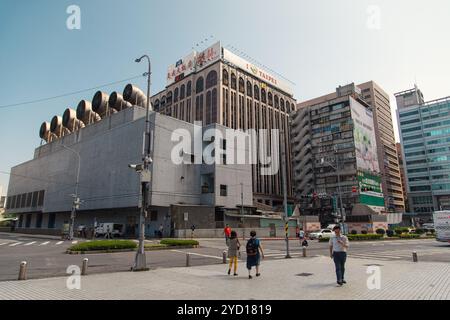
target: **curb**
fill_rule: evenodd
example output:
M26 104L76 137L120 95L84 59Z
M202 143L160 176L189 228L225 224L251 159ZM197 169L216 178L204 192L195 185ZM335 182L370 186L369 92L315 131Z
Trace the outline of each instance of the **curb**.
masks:
M74 251L68 250L67 249L66 254L76 255L77 254L92 254L111 253L130 252L135 251L138 249L136 248L133 249L119 249L101 250L79 251ZM153 251L164 250L181 249L185 249L198 248L201 246L197 245L193 245L189 246L170 246L160 247L148 248L150 247L145 248L145 251Z

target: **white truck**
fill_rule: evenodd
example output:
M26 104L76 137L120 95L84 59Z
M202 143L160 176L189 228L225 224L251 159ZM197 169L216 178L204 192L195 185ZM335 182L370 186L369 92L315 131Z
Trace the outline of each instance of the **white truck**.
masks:
M111 237L118 237L123 236L124 232L124 226L123 224L109 223L99 223L97 227L95 228L95 232L97 237L104 236L109 232L110 232Z
M436 233L436 240L438 241L445 242L449 242L450 244L450 211L437 211L433 213L433 216L434 226Z

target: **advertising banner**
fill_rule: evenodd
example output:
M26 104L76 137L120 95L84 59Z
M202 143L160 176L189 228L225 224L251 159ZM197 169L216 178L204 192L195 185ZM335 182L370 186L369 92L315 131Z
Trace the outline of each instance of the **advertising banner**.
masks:
M368 206L383 207L385 206L384 200L384 196L382 192L381 181L381 177L375 174L365 171L358 171L359 198L359 202Z
M357 165L358 170L362 170L372 172L380 172L377 154L377 148L373 120L373 116L372 112L354 99L350 97L350 104L351 112L354 128L353 130Z

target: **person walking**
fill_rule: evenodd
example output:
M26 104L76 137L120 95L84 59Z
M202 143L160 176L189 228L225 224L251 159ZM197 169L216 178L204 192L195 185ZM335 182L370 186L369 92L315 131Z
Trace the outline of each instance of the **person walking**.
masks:
M347 256L347 250L349 246L349 241L346 236L341 234L341 229L339 225L333 227L334 235L330 238L329 243L330 256L334 261L336 271L337 283L340 287L341 286L346 283L344 276L345 272L345 264Z
M162 238L163 237L163 233L164 229L163 224L160 224L159 229L159 237Z
M252 267L255 266L256 268L256 277L257 277L261 276L260 275L259 269L260 261L261 256L264 260L264 255L260 240L256 238L256 232L251 230L250 234L251 238L248 241L246 246L247 260L247 267L249 275L248 274L249 279L252 279L251 272Z
M231 231L232 231L229 225L227 223L224 229L224 232L226 244L228 246L230 235L231 237Z
M229 264L228 275L232 274L231 273L231 269L234 263L234 276L237 276L238 257L238 253L240 249L240 243L237 237L237 233L235 231L231 231L230 238L228 242L228 257L230 260Z

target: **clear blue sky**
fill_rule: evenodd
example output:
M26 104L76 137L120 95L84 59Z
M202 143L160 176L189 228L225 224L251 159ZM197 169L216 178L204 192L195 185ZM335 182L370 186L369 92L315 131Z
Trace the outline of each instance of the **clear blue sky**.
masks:
M403 0L339 0L293 1L232 0L222 1L188 0L151 1L141 0L114 1L106 0L42 0L36 1L0 0L0 105L4 105L53 96L128 78L142 73L145 65L133 63L133 59L144 53L151 55L153 62L153 93L164 88L166 67L189 52L196 43L212 35L215 39L236 47L295 82L295 98L300 101L331 92L340 84L374 80L391 94L412 87L416 80L428 100L450 95L450 45L448 41L450 5L448 0L411 1ZM61 115L67 106L75 107L80 99L92 99L95 90L46 102L9 108L0 108L0 171L9 171L11 167L32 158L35 147L39 145L38 131L41 123L49 120L56 114ZM81 7L81 30L67 30L66 25L66 8L73 4ZM376 5L380 10L380 30L367 28L369 17L367 10L370 5ZM108 92L123 89L124 83L103 89ZM0 185L7 186L9 177L0 173ZM145 89L145 80L140 79L134 82Z

